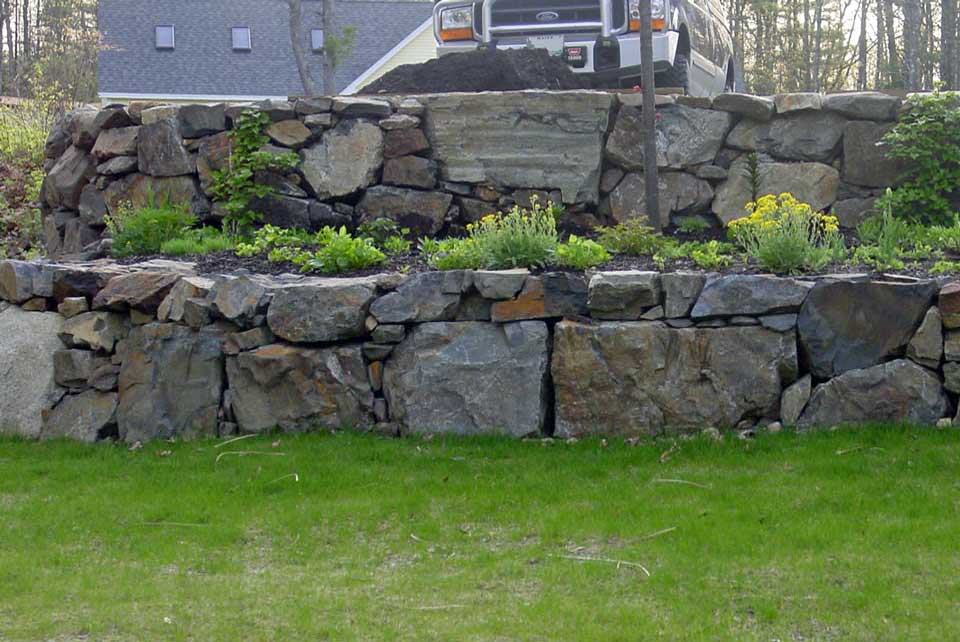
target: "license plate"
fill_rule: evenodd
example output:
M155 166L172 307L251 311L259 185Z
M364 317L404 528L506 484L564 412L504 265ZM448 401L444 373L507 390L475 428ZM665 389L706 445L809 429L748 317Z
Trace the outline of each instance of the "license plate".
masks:
M528 45L534 48L546 49L552 55L560 55L563 53L564 41L563 35L540 35L538 36L532 36L528 37Z

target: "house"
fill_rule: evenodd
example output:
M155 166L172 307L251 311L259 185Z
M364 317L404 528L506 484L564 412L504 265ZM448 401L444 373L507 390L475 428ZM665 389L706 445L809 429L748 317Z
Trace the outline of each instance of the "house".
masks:
M192 102L241 101L284 98L304 93L290 43L289 9L286 0L99 0L99 22L103 40L98 65L99 96L102 101L159 100ZM338 29L355 26L354 43L336 70L336 91L351 94L399 64L419 62L435 57L436 49L431 26L432 2L420 0L336 0L335 10ZM338 93L323 87L323 32L320 0L303 0L303 37L311 72L319 92Z

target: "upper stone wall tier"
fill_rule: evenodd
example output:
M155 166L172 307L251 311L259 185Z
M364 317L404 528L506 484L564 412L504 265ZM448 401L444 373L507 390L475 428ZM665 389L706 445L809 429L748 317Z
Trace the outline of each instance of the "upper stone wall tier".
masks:
M529 205L532 195L566 204L569 223L580 228L619 221L644 213L643 140L638 93L524 91L375 98L337 97L264 102L251 105L165 105L140 102L72 112L59 121L49 136L45 148L47 174L42 191L45 233L49 255L94 258L106 253L104 217L128 202L139 208L159 199L183 204L204 221L215 222L225 213L212 198L213 171L226 167L232 151L229 131L243 109L256 109L270 116L265 151L298 153L301 164L287 174L263 172L256 178L275 192L251 204L268 223L314 229L327 225L354 225L378 217L389 217L421 234L461 234L468 223L514 204ZM658 96L657 163L661 171L661 211L650 219L664 225L680 217L699 216L720 224L741 216L752 191L745 155L758 154L761 192L790 192L818 209L833 211L845 227L854 227L868 214L882 189L895 184L902 168L876 145L902 110L901 99L877 92L838 95L792 94L771 98L728 93L714 99Z
M873 280L863 274L814 278L630 271L584 274L467 270L338 278L197 275L192 264L157 260L124 267L105 261L77 264L2 261L0 269L0 431L36 438L117 439L133 442L157 438L200 438L271 430L374 429L391 434L494 434L514 436L635 436L717 429L753 430L782 425L805 427L884 422L951 425L960 382L960 284L929 280Z

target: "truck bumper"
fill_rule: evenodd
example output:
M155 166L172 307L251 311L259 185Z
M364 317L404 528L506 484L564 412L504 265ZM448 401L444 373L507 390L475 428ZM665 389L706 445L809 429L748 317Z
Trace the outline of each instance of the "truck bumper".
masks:
M627 77L640 75L641 45L639 33L628 33L611 38L619 47L619 63L616 67L597 68L597 59L596 50L599 40L588 35L576 34L564 36L564 47L582 47L586 54L586 60L582 66L570 68L576 73L592 74L605 77ZM653 58L655 71L660 72L672 67L679 40L679 34L673 30L653 33ZM454 53L472 51L479 47L481 43L474 41L457 41L438 44L437 51L438 56ZM526 38L499 38L494 44L498 49L521 49L529 46Z

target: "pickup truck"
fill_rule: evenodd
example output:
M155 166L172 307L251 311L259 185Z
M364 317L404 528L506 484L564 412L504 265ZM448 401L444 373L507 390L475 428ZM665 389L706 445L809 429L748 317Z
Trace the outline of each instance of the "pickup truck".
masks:
M563 59L574 72L591 74L599 84L627 87L640 83L640 41L639 0L441 0L434 5L433 20L438 55L484 48L542 48ZM654 66L657 86L675 88L694 96L708 96L735 89L739 72L734 59L732 38L726 26L724 11L718 0L651 0Z

